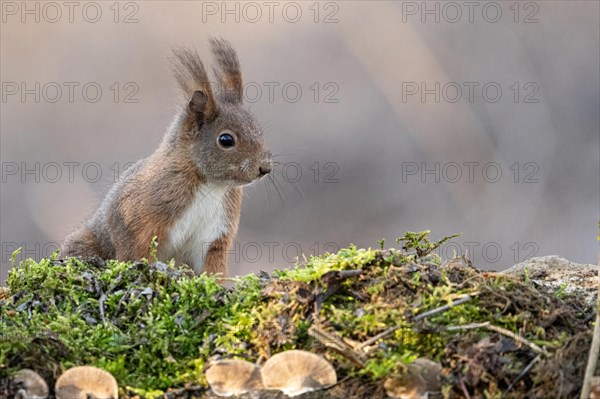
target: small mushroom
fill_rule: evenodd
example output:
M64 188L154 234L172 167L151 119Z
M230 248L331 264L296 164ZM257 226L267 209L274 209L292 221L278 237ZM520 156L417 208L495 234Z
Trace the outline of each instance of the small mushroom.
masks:
M34 371L29 369L21 369L13 378L13 384L17 386L18 390L15 395L15 399L46 399L49 393L48 386L42 377Z
M90 398L97 399L118 399L118 386L114 377L108 372L92 366L77 366L69 369L60 376L55 385L56 399L86 399Z
M335 370L331 364L322 357L313 353L299 350L290 350L279 353L273 356L267 360L262 368L262 377L264 385L268 389L276 389L291 397L305 393L325 388L334 384L338 381Z
M205 373L206 378L212 390L216 395L226 397L234 395L239 395L244 393L263 389L260 368L252 363L242 360L232 359L217 361L211 364Z
M388 378L384 383L384 387L388 396L397 399L427 399L429 394L440 391L441 387L441 383L439 378L442 373L442 368L440 364L424 358L418 358L410 364L408 364L406 373L401 376L396 376Z

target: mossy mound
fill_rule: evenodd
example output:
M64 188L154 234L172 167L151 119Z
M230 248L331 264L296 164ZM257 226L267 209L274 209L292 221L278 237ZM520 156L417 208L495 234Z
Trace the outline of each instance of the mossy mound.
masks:
M236 357L252 361L262 360L279 351L295 348L322 354L332 362L342 383L323 393L306 394L306 397L385 398L384 380L402 374L415 358L427 358L443 365L441 396L483 398L577 397L580 387L591 337L590 319L591 306L574 295L561 295L508 275L478 271L463 257L444 263L431 251L442 242L431 243L426 233L409 233L401 239L402 249L358 249L352 246L335 253L313 258L292 269L235 278L233 288L222 287L214 276L194 276L187 268L158 262L128 262L68 259L27 260L11 271L7 281L10 295L0 301L0 396L10 394L9 376L22 367L36 370L52 385L60 373L72 365L91 364L113 373L126 397L139 395L151 397L202 397L207 389L203 369L211 356Z

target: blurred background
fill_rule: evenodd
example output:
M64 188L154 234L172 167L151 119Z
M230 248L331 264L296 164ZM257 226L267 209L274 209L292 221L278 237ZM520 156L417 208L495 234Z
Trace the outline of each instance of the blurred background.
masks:
M447 259L455 252L466 254L481 268L501 270L535 255L561 255L575 262L596 263L599 197L599 56L599 2L583 1L519 2L394 2L390 1L314 2L86 2L60 3L3 1L0 37L2 96L0 119L2 175L0 217L0 283L7 277L13 250L23 247L16 260L49 256L65 236L90 215L126 164L147 156L157 147L180 99L168 66L172 46L196 47L209 65L208 36L223 36L236 46L244 74L246 103L264 126L266 138L279 164L276 182L261 182L246 189L240 229L229 259L231 275L289 267L297 256L333 251L349 244L375 247L384 236L388 247L406 231L432 230L432 239L462 232L438 252Z

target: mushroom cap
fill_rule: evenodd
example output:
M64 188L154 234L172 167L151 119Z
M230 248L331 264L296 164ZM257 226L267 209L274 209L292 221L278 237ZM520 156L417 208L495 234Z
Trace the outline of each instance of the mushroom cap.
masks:
M57 399L86 399L90 396L99 399L118 399L118 386L114 377L108 372L92 366L77 366L69 369L62 374L57 381L55 386L56 396Z
M337 382L337 376L335 370L331 364L322 357L310 352L299 350L289 350L277 354L268 359L262 367L262 376L265 387L269 389L276 389L281 391L288 396L296 396L332 385Z
M46 399L49 393L48 386L42 377L34 371L29 369L22 369L17 372L13 378L13 384L21 384L22 387L17 395L24 399Z
M217 361L211 364L205 373L206 378L212 390L216 395L228 397L234 395L239 395L251 391L259 390L263 388L260 368L254 364L247 361L236 359L230 359Z
M407 365L406 371L403 375L389 377L384 383L384 387L388 396L397 399L427 399L429 394L433 392L439 392L441 389L440 377L442 373L442 366L438 363L429 360L424 358L417 358L411 363Z

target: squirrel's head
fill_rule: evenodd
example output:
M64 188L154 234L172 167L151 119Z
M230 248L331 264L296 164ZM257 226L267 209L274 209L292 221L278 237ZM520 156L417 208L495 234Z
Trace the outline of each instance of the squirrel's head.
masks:
M210 43L216 63L214 70L217 79L216 96L203 65L197 53L187 50L175 50L175 75L188 101L182 113L171 138L181 152L191 159L196 165L205 179L212 182L228 182L238 185L245 185L258 180L271 172L272 164L271 153L264 142L262 129L254 117L243 105L243 85L239 62L234 49L228 42L222 39L211 39Z

